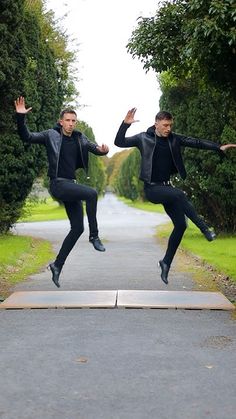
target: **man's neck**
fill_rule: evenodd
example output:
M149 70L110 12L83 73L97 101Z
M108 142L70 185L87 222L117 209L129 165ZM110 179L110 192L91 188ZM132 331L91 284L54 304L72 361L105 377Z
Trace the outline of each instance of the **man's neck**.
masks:
M165 137L162 135L161 134L161 133L156 130L155 129L155 133L157 137L159 137L167 139L167 137Z
M63 135L68 136L66 137L71 137L72 136L72 132L69 132L69 133L65 131L64 130L62 127L62 131Z

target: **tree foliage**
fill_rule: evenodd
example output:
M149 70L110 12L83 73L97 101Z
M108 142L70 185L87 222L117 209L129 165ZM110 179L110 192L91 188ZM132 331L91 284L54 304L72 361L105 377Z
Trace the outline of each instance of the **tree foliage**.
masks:
M122 163L128 156L132 150L130 149L126 149L116 153L113 156L106 161L106 165L107 181L108 184L111 189L115 190L116 188L115 186L119 170Z
M53 20L53 14L45 12L43 0L2 0L0 4L0 77L1 100L0 107L0 157L1 161L0 174L0 232L6 232L18 218L25 199L30 191L33 181L42 171L45 165L45 155L42 147L34 146L26 146L22 144L16 132L14 104L15 98L20 95L24 95L29 106L33 106L33 111L28 118L29 127L33 131L50 128L54 123L61 107L76 93L70 73L70 65L73 60L73 53L68 50L66 37Z
M134 201L142 197L143 185L139 179L140 165L140 153L137 149L133 149L122 163L120 166L117 177L113 185L114 185L115 190L118 194Z
M231 232L236 230L236 224L233 216L231 215L235 213L236 203L236 196L235 167L236 159L235 150L228 151L225 158L220 158L217 154L210 151L204 151L186 148L184 151L184 158L188 176L184 182L179 179L174 182L186 191L198 210L208 221L212 225L219 231L226 231ZM172 78L172 82L168 88L166 80L164 89L162 84L163 93L160 103L162 109L171 109L175 117L174 131L194 137L203 138L223 143L236 142L235 103L232 99L229 99L228 94L212 88L207 88L196 81L191 84L189 80L185 85L178 84L174 87ZM168 75L167 80L170 79Z
M222 86L235 93L236 89L235 77L236 73L236 9L234 0L168 0L163 3L153 18L140 18L137 27L133 32L128 45L128 51L142 60L145 69L153 68L158 73L169 70L179 78L185 78L195 74L199 74L215 86Z
M160 85L163 93L160 102L160 107L173 113L175 122L174 131L191 136L224 143L236 141L236 12L234 0L167 0L161 3L154 17L148 18L140 18L137 27L133 32L127 47L130 53L141 60L146 70L152 68L159 75ZM188 193L201 213L219 231L235 232L236 226L233 216L236 207L235 156L235 150L227 151L226 158L221 161L216 153L191 150L186 148L184 154L188 175L186 182L176 180Z

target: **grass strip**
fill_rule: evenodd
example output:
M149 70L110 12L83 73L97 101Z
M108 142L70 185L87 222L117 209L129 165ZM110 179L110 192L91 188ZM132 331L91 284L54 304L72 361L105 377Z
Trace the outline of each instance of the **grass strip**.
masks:
M190 252L199 258L204 262L214 267L218 271L231 278L236 282L236 267L235 263L236 245L235 237L219 235L216 240L212 242L208 242L197 228L192 222L190 222L181 242L181 248ZM157 227L157 233L159 237L167 239L171 232L173 227L171 223Z
M65 210L63 205L59 205L59 203L51 198L48 198L42 202L38 203L31 202L27 202L23 210L23 215L17 222L25 222L46 221L66 219L67 217Z
M219 235L216 240L212 242L208 242L196 226L190 221L187 229L181 242L181 248L200 258L204 262L212 266L218 271L231 278L236 283L236 266L235 262L236 244L235 236L229 235ZM159 212L163 213L165 212L162 205L158 205L148 202L132 201L125 198L121 198L121 201L133 207L143 210L153 212ZM171 222L157 227L157 233L158 237L168 239L173 227Z
M26 279L30 275L39 271L54 255L51 244L44 240L27 236L19 236L10 234L0 236L0 293L5 296L8 294L10 287L19 282Z
M137 201L133 201L130 199L129 199L122 197L118 197L120 201L130 206L141 210L155 212L161 213L165 213L165 211L162 205L160 204L154 204L150 202Z

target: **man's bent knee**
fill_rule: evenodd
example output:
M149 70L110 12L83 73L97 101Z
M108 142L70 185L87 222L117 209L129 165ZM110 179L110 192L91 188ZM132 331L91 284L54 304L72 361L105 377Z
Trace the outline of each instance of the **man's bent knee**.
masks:
M91 190L89 194L88 200L95 201L97 201L98 197L98 194L96 190L92 189Z
M187 225L186 221L182 221L184 222L180 223L178 227L179 227L179 230L180 228L183 232L187 229Z
M78 238L83 234L84 230L84 226L79 226L81 227L75 226L73 227L71 227L71 231L73 235L77 238Z
M180 200L181 201L186 200L187 198L187 196L185 192L181 190L178 190L178 193L176 194L176 198Z

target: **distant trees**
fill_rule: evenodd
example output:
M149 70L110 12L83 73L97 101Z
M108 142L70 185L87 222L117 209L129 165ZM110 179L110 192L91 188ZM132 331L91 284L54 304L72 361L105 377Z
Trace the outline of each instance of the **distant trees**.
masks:
M236 141L236 12L234 0L167 0L161 4L154 17L148 18L140 18L138 24L131 37L127 46L129 52L142 61L146 70L152 68L158 75L162 92L160 107L173 113L175 118L174 130L180 133L224 143ZM226 154L226 158L222 160L215 153L185 149L185 159L188 173L188 177L182 186L190 195L198 209L217 230L232 232L236 232L236 221L234 216L236 208L236 154L233 149ZM133 167L133 171L130 175L131 181L137 172L137 167ZM132 184L129 189L132 197ZM122 176L122 169L118 177ZM176 179L177 185L180 180Z
M118 192L117 186L116 186L118 174L123 161L128 157L131 151L132 150L126 150L126 149L116 153L109 159L104 159L106 167L107 178L107 182L110 188L114 190L116 192Z
M127 158L121 163L114 185L115 191L120 195L132 200L140 199L143 195L142 190L143 192L143 183L139 180L140 162L140 154L138 150L134 148L129 154Z

